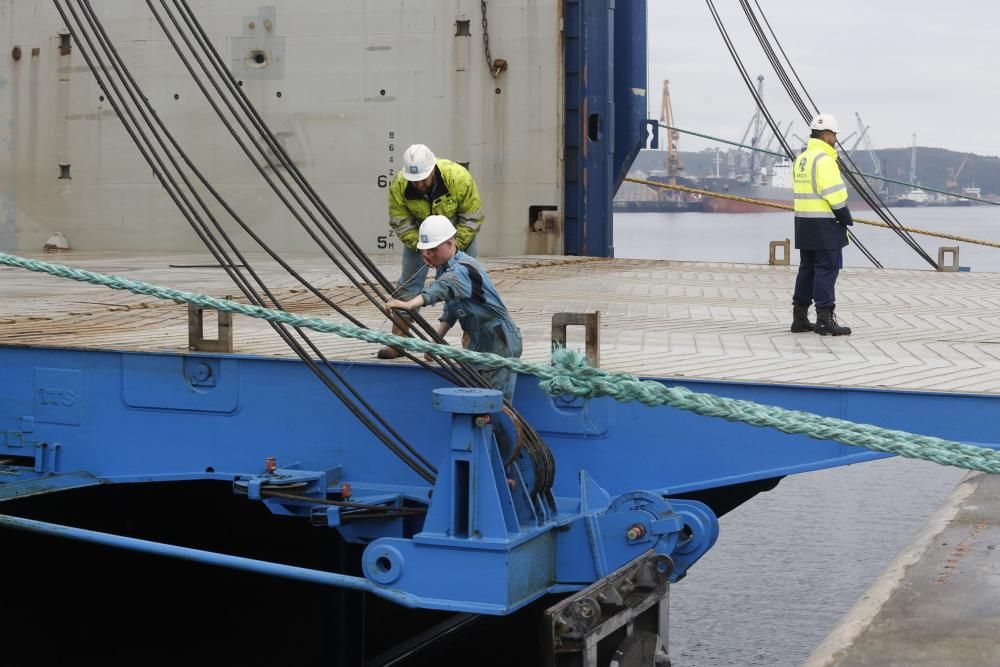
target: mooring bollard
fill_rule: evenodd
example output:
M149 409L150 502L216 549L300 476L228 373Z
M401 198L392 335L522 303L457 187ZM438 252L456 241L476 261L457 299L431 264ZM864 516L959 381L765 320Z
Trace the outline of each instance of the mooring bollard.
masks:
M786 239L783 241L771 241L769 245L769 265L781 265L785 266L790 265L790 239ZM783 249L783 255L781 258L777 257L776 251L779 247Z

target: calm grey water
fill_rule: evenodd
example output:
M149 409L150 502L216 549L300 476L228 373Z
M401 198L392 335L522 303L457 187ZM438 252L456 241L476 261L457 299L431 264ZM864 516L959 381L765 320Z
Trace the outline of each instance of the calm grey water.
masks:
M880 573L912 539L966 473L960 470L914 460L896 458L788 477L773 491L759 496L722 518L719 543L692 569L690 576L672 588L670 649L674 667L755 666L799 666ZM617 214L615 220L616 255L622 257L767 263L769 241L792 237L792 221L789 213L733 214L682 213L678 214ZM904 225L1000 242L1000 207L982 206L898 210L897 216ZM859 238L887 268L930 268L890 231L857 225ZM1000 271L1000 250L960 243L960 263L977 271ZM918 235L917 239L932 258L937 256L937 247L956 243ZM846 266L871 266L853 246L844 253ZM869 211L855 211L855 217L875 219Z
M793 239L792 213L784 212L745 214L667 213L615 214L615 256L623 258L636 258L766 263L768 259L768 243L773 240ZM1000 206L984 205L965 207L936 207L895 209L897 218L905 226L1000 242ZM857 224L852 228L861 241L886 268L931 268L890 230ZM1000 250L915 234L914 239L936 260L939 246L960 246L960 264L976 271L1000 271ZM845 248L845 267L872 267L855 246ZM866 210L855 210L854 217L877 220L873 212ZM797 262L797 253L793 251L792 263Z

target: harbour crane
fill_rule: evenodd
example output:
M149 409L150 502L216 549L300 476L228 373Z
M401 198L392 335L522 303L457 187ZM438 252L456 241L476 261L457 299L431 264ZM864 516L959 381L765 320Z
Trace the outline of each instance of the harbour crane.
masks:
M838 138L838 142L843 146L852 138L857 134L857 131L853 131L846 136L842 138ZM854 150L853 148L847 151L849 153ZM856 141L854 145L856 147Z
M866 126L863 128L859 127L860 133L856 132L851 134L858 134L858 135L848 152L848 154L853 161L853 156L859 145L863 140L866 136L870 126Z
M868 133L870 126L865 125L859 113L855 112L857 123L859 129L863 128L859 141L863 142L864 149L872 163L873 176L877 179L877 183L871 186L882 198L888 196L888 189L884 180L881 180L883 176L883 171L881 163L876 154ZM852 148L852 154L854 149Z
M772 132L768 141L764 148L765 151L769 151L775 139L778 137ZM782 135L786 140L791 128L793 121L789 121L788 126ZM777 125L780 131L780 121Z
M749 158L750 162L749 167L749 179L751 182L755 178L756 164L756 149L759 147L762 140L764 121L760 108L758 107L751 121L751 126L755 130L751 139L751 149ZM759 74L757 78L757 98L763 101L764 80L764 76Z
M674 127L672 108L669 91L669 80L664 80L663 85L661 117L660 118L661 123L667 126L667 146L666 169L670 185L676 185L676 176L683 168L677 147L679 138L679 132Z
M953 191L957 189L958 185L958 179L970 156L965 155L958 168L948 167L947 172L947 176L945 186L945 190Z
M741 148L736 151L740 159L741 178L745 178L748 182L753 180L756 162L756 150L761 143L763 132L763 119L759 107L753 114L738 144L745 145L749 135L750 138L750 151L745 151ZM735 162L733 150L726 156L730 169L730 178L735 178ZM763 85L764 79L763 75L758 75L757 96L763 100Z

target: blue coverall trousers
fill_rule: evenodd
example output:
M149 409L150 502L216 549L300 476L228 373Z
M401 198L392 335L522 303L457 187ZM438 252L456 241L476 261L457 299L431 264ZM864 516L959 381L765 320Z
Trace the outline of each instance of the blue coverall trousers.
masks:
M800 249L800 262L793 297L793 305L803 305L807 306L814 302L817 308L829 308L835 305L835 285L839 272L842 267L842 248L816 250Z

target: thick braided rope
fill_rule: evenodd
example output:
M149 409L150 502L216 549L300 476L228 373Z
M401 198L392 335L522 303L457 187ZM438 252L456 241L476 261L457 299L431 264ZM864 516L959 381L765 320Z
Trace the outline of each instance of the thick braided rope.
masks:
M488 369L505 368L538 377L543 391L552 396L569 395L585 398L609 396L621 402L638 401L650 406L666 405L703 415L823 440L833 440L841 443L962 468L992 473L1000 473L1000 452L987 448L792 410L692 391L682 387L667 387L655 381L645 381L626 373L611 373L588 365L584 356L578 352L560 349L553 352L553 365L549 366L381 332L280 311L153 285L147 283L0 253L1 264L164 299L247 316L400 348L416 353L430 352L440 357L460 360Z

